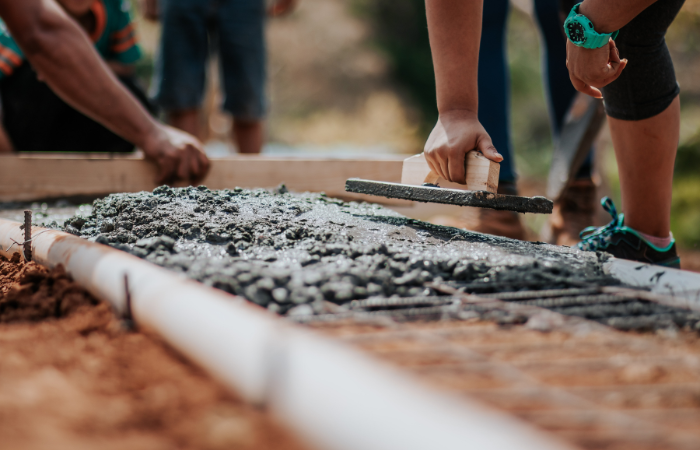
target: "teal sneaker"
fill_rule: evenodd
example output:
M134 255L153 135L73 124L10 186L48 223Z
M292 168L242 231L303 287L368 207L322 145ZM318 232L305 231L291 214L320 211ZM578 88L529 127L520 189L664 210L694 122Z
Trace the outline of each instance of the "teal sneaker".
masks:
M671 239L671 243L665 248L660 248L649 242L635 230L624 225L624 214L618 214L612 200L605 196L601 202L602 207L612 216L613 220L607 225L603 227L589 227L583 230L580 234L582 241L577 244L578 249L585 251L603 251L609 253L618 258L625 259L680 269L680 260L676 250L675 239Z

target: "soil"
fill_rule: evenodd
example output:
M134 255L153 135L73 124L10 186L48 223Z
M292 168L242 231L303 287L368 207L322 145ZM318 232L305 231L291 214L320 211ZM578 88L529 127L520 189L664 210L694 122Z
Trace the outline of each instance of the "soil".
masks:
M15 253L9 262L1 256L3 263L0 272L0 323L6 323L20 321L39 321L53 317L57 318L64 317L85 306L94 306L99 303L66 275L64 269L60 266L50 271L43 267L32 263L28 264L20 263L20 253Z
M189 364L156 337L146 332L131 332L114 313L108 304L98 301L71 281L60 268L50 271L33 263L10 261L0 257L0 411L0 440L3 448L14 449L259 449L302 449L297 439L281 427L265 412L247 405L195 367Z

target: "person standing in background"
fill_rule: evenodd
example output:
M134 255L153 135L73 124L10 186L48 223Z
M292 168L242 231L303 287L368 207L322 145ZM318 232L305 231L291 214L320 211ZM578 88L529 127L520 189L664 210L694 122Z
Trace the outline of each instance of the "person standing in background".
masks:
M292 11L298 0L278 0L267 9L263 0L141 0L144 16L151 20L160 20L162 24L162 34L157 56L153 87L155 101L165 112L167 123L198 137L203 136L198 122L204 95L207 63L210 55L216 51L222 72L222 85L225 95L223 109L234 116L232 138L240 153L254 154L261 153L264 137L263 123L267 108L265 96L266 64L264 25L266 13L273 16L283 15Z

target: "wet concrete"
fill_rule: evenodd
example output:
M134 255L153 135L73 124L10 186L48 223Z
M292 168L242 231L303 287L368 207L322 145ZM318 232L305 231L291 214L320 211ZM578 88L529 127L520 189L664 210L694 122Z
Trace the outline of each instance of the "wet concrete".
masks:
M453 205L478 207L527 213L551 214L553 210L553 202L545 197L526 197L510 195L497 194L485 191L461 191L453 189L444 189L433 185L429 186L412 186L403 184L357 179L349 179L346 183L346 191L356 193L399 199L430 203L437 203Z
M77 216L65 222L65 231L129 252L157 264L183 273L206 284L243 296L260 305L280 313L310 314L327 312L328 302L342 305L351 301L374 297L438 295L428 284L434 282L445 282L468 291L490 292L616 284L616 280L603 274L601 264L602 254L586 253L566 248L501 238L433 225L401 216L392 211L373 204L347 203L318 194L291 194L283 186L275 191L241 189L214 191L204 188L176 188L160 187L152 193L114 194L95 202L91 213L84 217Z
M436 282L470 293L552 309L564 314L588 318L623 330L646 331L677 329L700 330L699 314L637 299L624 300L601 293L597 286L619 284L600 270L604 254L583 253L570 249L467 232L408 219L378 205L346 203L317 194L288 194L283 188L273 192L261 190L210 191L205 188L159 189L152 193L114 194L91 205L72 205L67 201L27 204L0 204L0 217L21 221L24 209L34 210L34 224L57 228L119 248L213 286L243 296L274 311L289 314L304 322L309 314L317 314L319 320L349 315L387 316L394 320L409 320L474 317L506 324L522 319L516 315L493 318L493 311L470 307L454 312L451 298L429 286ZM371 303L361 306L365 298Z

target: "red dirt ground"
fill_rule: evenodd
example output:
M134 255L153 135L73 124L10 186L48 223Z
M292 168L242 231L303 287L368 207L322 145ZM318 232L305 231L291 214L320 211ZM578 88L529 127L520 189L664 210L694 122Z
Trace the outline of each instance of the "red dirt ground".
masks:
M0 256L0 435L1 449L131 449L279 449L288 450L304 448L290 433L275 423L268 414L244 403L197 368L185 361L156 337L143 332L129 332L107 304L96 300L69 279L61 269L50 271L33 263L25 264L15 257L11 263Z

